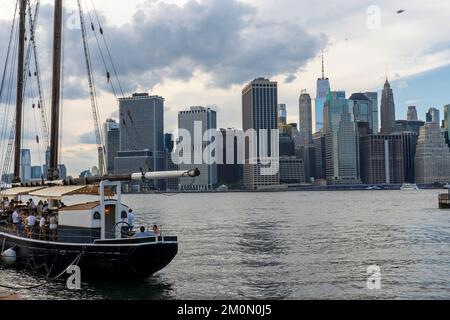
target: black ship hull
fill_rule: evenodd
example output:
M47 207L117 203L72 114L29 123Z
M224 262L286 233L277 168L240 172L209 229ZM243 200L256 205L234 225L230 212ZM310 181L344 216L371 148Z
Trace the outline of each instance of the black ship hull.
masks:
M17 256L15 266L19 268L30 269L50 277L54 277L64 271L79 257L78 265L81 270L81 278L113 278L126 280L131 279L142 279L147 278L168 265L178 253L177 237L141 238L97 241L93 244L77 244L42 241L15 236L8 233L0 232L0 246L6 250L12 248L16 251Z

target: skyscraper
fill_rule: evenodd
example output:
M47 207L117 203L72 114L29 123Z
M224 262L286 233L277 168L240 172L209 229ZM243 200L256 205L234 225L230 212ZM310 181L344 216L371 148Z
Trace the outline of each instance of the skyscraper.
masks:
M361 179L363 183L370 184L400 184L404 182L404 173L403 142L401 134L391 134L387 135L379 134L369 135L360 138Z
M316 180L322 180L326 179L326 152L325 135L323 129L322 130L318 132L313 134L313 139L315 154L315 176L314 176Z
M34 180L41 180L43 177L42 171L42 167L40 166L32 166L31 169L31 179Z
M303 160L304 170L304 174L306 182L310 182L312 178L315 178L315 150L313 141L312 136L312 110L311 97L306 91L302 91L299 100L299 113L300 135L300 153Z
M356 122L362 122L367 123L368 130L368 134L376 134L378 131L378 120L374 121L373 117L375 116L378 117L378 112L372 109L377 109L377 106L373 104L373 101L366 95L362 93L353 93L349 99L353 106L353 110L354 118Z
M28 149L21 149L21 153L20 172L20 176L21 182L25 182L30 181L32 177L31 166L31 151Z
M327 97L327 96L330 91L330 83L329 78L325 78L323 51L322 54L322 76L317 81L317 85L315 103L315 107L313 127L313 132L317 132L324 127L324 107Z
M272 141L270 131L278 129L277 113L278 97L277 83L264 78L259 78L246 85L242 91L242 108L243 130L247 131L252 129L256 131L257 139L256 146L246 146L245 151L245 162L243 172L244 188L254 190L260 188L268 187L279 184L279 173L270 175L262 173L262 169L266 166L261 162L262 158L266 158L272 163L277 161L279 156L279 140ZM251 159L250 148L256 151L256 159ZM268 150L261 150L259 145L266 145ZM260 129L268 133L264 136L260 136Z
M394 95L388 80L387 78L382 91L381 110L381 134L389 134L394 132L395 122L395 110Z
M106 162L107 173L110 174L114 173L114 160L117 155L117 153L120 149L120 129L119 125L115 120L111 119L107 119L103 126L103 135L105 140L104 142L105 144Z
M117 154L114 165L114 170L116 174L122 174L132 172L139 172L142 170L163 171L165 163L164 136L164 98L157 96L150 96L146 93L136 93L129 97L119 99L120 125L120 150ZM154 187L164 189L164 181L152 181L147 184L153 184Z
M345 92L340 91L329 93L325 106L324 113L324 124L326 151L326 174L327 182L331 184L347 184L360 183L359 154L359 141L357 128L349 102L345 97Z
M450 148L450 105L445 105L444 108L444 128L446 141Z
M444 136L440 129L439 124L434 122L427 122L421 129L419 138L417 144L415 159L415 166L416 182L419 183L430 184L438 182L439 183L448 183L450 180L450 151L448 146L445 142Z
M365 92L364 95L369 98L369 99L372 103L372 128L373 134L375 134L379 133L379 122L378 93L376 92Z
M239 161L238 156L238 141L237 137L240 132L233 128L226 128L228 129L221 128L218 133L222 136L222 144L221 149L217 151L219 152L218 158L222 161L218 165L218 180L220 184L226 184L230 188L235 189L241 187L242 169L242 165ZM230 159L226 160L228 156Z
M193 180L192 178L180 178L180 185L182 190L195 190L199 191L204 190L211 190L217 182L217 161L213 161L213 154L208 154L209 159L204 159L204 154L205 150L211 141L212 136L209 142L203 141L204 134L209 130L217 128L217 120L216 111L212 110L212 109L199 106L190 107L189 110L179 112L178 117L178 128L186 130L190 133L192 141L190 146L191 150L187 152L190 154L190 163L186 164L179 164L180 170L187 170L196 167L200 170L201 175ZM201 125L201 132L197 132L196 127L196 123ZM201 137L195 137L200 133ZM195 153L200 156L197 158Z
M299 100L299 120L300 142L300 146L304 147L312 144L312 110L311 97L306 91L302 91Z
M430 122L437 123L439 126L440 124L440 113L438 109L433 107L431 107L426 114L426 122Z
M287 115L286 104L278 104L278 121L279 127L280 129L285 126L287 125Z
M418 121L418 118L416 106L408 106L407 117L407 121Z

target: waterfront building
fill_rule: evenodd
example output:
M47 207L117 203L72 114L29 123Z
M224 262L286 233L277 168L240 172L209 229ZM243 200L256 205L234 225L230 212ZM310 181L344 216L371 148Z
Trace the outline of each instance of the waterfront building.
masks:
M294 141L289 134L289 133L280 132L279 135L279 155L282 156L291 156L295 155L295 143Z
M244 87L242 91L242 110L243 128L244 132L255 129L257 137L257 142L253 149L255 152L256 159L251 159L250 146L246 146L245 151L245 163L243 169L243 175L244 187L249 190L254 190L260 188L265 188L279 184L279 172L270 174L261 170L266 167L264 160L269 160L266 162L276 166L279 159L279 139L271 140L271 131L278 129L277 113L278 97L277 83L264 78L258 78L253 81ZM264 136L260 136L260 130L266 130L267 134ZM261 150L259 145L266 145L268 150Z
M83 171L79 174L79 178L83 178L90 177L92 176L91 171L88 169Z
M402 184L404 181L404 177L403 138L401 134L391 134L387 135L382 134L368 135L360 138L361 179L364 184Z
M155 171L163 171L165 164L164 133L164 98L157 96L150 96L146 93L136 93L131 96L119 99L120 126L120 152L118 152L114 162L114 173L119 174L130 172L140 172L140 170ZM146 184L152 184L154 188L165 189L164 181L152 181Z
M128 151L118 151L116 157L114 166L116 174L128 174L131 172L143 172L153 171L151 165L154 160L154 156L152 151L148 150L132 150ZM147 190L154 189L165 190L165 181L161 180L156 183L154 181L136 182L126 183L130 185L130 186L125 186L123 190L129 190L129 189L131 185L136 185L134 191L139 192L142 188Z
M91 172L93 176L100 176L101 174L99 168L97 166L93 166L91 169Z
M444 135L439 126L436 122L427 122L421 129L417 145L415 159L415 168L416 182L425 184L440 183L450 183L450 151L448 145L446 144Z
M289 134L291 138L294 142L295 148L298 148L300 145L301 136L300 138L300 132L298 128L297 123L289 123L288 126L289 130Z
M420 129L426 123L423 121L415 121L401 120L397 120L396 119L395 124L394 132L398 133L405 132L413 132L418 135L419 135Z
M66 165L62 164L59 164L58 166L59 174L59 178L62 179L66 179L68 177L67 174L67 170Z
M287 113L286 104L278 104L278 125L280 130L285 126L287 125Z
M305 178L304 171L303 160L298 158L294 156L280 156L280 184L299 184L305 182Z
M174 163L173 158L173 152L175 145L173 134L167 133L164 135L165 155L165 170L168 171L178 171L179 169L178 165ZM179 180L178 178L175 178L171 179L167 179L166 182L166 190L170 191L179 190Z
M322 129L321 131L317 132L313 134L313 140L315 156L314 159L315 166L314 175L315 180L322 180L326 179L326 152L325 135Z
M416 106L408 106L407 117L407 121L418 121L418 116Z
M27 149L21 149L20 170L20 178L22 183L30 181L32 176L31 171L31 150Z
M226 128L228 129L221 128L218 133L222 138L222 146L218 146L218 158L223 161L220 161L217 166L218 174L218 181L220 185L226 185L230 189L237 189L241 188L242 174L242 165L239 160L238 155L239 152L238 147L238 135L241 134L241 130L239 130L232 128ZM228 156L230 159L226 160Z
M430 108L426 114L426 122L430 122L437 123L439 126L440 124L440 113L438 109L433 107L431 108Z
M312 134L312 109L311 98L309 94L304 89L299 98L299 113L300 135L300 142L299 149L300 158L303 159L304 171L305 178L306 182L309 182L315 178L315 174L316 166L315 159L316 157L314 144Z
M404 162L403 166L404 170L404 179L406 183L415 183L415 159L417 143L419 134L412 132L402 132L401 135L402 135L403 151L403 156Z
M324 57L322 51L322 74L321 78L318 78L317 83L316 89L315 108L313 124L313 131L314 133L319 131L323 128L324 124L324 106L327 99L327 96L330 91L330 83L329 78L325 77L324 64Z
M450 147L450 105L445 105L444 108L444 132L446 141L449 147Z
M367 127L368 134L376 134L378 131L378 119L373 119L374 116L378 117L378 112L373 110L373 109L377 110L378 106L373 104L372 100L369 97L362 93L355 93L350 96L349 101L352 105L354 118L356 123L367 123Z
M379 133L379 112L378 97L378 93L376 92L364 92L364 95L369 98L372 104L372 133L375 134Z
M299 98L299 120L300 142L300 146L306 147L312 144L312 109L311 96L303 90Z
M389 134L394 132L395 122L395 110L394 95L388 80L387 78L382 91L381 110L381 134Z
M120 126L115 120L111 119L107 119L103 126L103 134L105 141L104 140L105 148L106 160L106 164L107 174L114 174L114 160L117 155L117 153L120 149Z
M324 122L326 161L326 179L329 184L351 184L360 183L359 152L359 142L358 129L354 119L353 113L348 100L345 97L345 91L330 92L325 104L324 115Z
M180 186L182 190L193 190L197 191L212 190L217 183L217 161L213 159L213 154L208 154L208 160L203 157L205 150L212 141L214 137L208 137L208 141L203 141L204 134L210 130L217 129L217 117L216 112L210 108L206 108L201 106L194 106L187 110L178 113L178 128L188 131L192 139L191 146L191 150L188 150L190 157L189 163L179 164L179 170L185 170L192 169L193 165L200 170L201 175L193 180L192 178L180 178Z
M43 177L42 167L40 166L32 166L31 169L31 180L41 180Z

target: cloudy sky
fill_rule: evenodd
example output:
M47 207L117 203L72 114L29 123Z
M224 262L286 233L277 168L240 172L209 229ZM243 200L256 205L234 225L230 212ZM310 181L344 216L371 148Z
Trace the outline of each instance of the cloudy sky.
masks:
M398 119L405 119L407 105L417 105L420 118L424 119L426 110L432 106L441 108L450 102L450 27L449 21L450 2L445 0L372 1L360 0L337 1L333 0L126 0L82 0L86 11L90 11L94 20L92 1L97 9L125 94L137 91L160 95L166 99L165 130L172 131L177 125L177 112L192 105L213 106L218 112L218 126L223 127L241 127L241 89L248 82L257 77L264 76L279 82L279 103L286 103L289 122L298 122L298 95L305 88L314 97L316 79L321 74L320 51L325 51L326 76L330 78L332 90L346 90L348 96L353 92L381 89L387 74L393 86ZM96 164L96 150L80 32L74 0L65 2L64 85L62 160L73 175ZM87 30L95 76L101 120L117 115L117 104L105 76L105 69L92 30ZM41 0L42 4L37 33L38 49L48 106L51 56L52 0ZM15 0L0 0L0 67L3 67ZM37 147L32 138L36 131L31 109L33 98L27 98L26 141L24 146L33 149L33 163L39 165ZM399 9L407 10L397 15Z

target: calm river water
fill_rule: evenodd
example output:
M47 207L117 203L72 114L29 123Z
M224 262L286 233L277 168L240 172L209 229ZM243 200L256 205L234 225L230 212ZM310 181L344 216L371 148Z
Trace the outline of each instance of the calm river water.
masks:
M22 299L418 299L450 299L450 211L437 210L437 190L420 191L375 191L190 194L172 196L154 195L126 195L123 201L135 209L139 222L146 225L156 223L162 226L163 233L179 236L179 253L169 266L142 283L128 283L120 282L84 283L82 292L74 292L64 289L64 283L55 283L43 288L18 292ZM0 283L23 285L39 283L41 279L11 270L0 270ZM366 285L367 269L371 264L381 267L381 290L369 290Z

